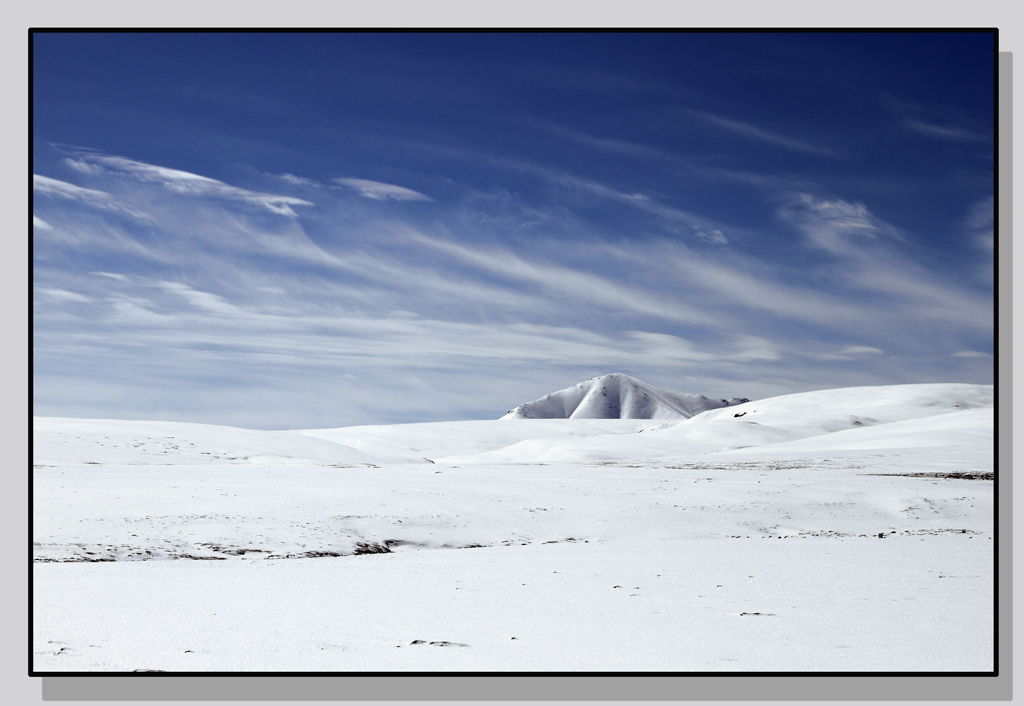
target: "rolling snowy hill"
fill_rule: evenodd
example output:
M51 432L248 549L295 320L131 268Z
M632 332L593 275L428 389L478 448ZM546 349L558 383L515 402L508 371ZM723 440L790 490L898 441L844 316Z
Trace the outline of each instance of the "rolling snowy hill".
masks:
M33 516L33 666L40 672L396 671L985 672L994 666L994 388L986 385L945 384L862 387L800 393L708 409L691 417L580 419L576 410L604 411L605 398L623 414L668 413L667 401L623 376L610 376L547 398L572 418L466 421L295 431L258 431L197 424L39 418L34 420Z
M588 379L573 386L547 395L537 400L519 405L501 418L550 419L686 419L704 411L747 402L746 398L713 399L697 394L676 393L660 389L624 374L614 373Z
M536 403L521 405L500 420L362 426L296 431L261 431L188 423L38 418L34 420L34 463L42 465L73 463L97 465L196 465L234 463L261 465L360 465L390 463L502 463L579 462L663 458L737 450L753 452L803 448L813 437L817 451L841 444L845 447L944 447L970 438L983 446L993 435L993 386L949 383L845 388L792 394L754 401L718 400L663 392L623 375L608 375L549 395ZM622 414L671 413L666 400L690 416L585 418L585 413L609 403ZM565 410L568 418L533 418L525 415L537 410ZM701 404L720 404L697 413Z
M856 448L861 442L896 448L954 445L969 437L982 447L992 441L994 396L992 386L948 383L845 388L792 394L711 409L687 419L649 423L632 434L577 436L536 435L511 445L482 452L449 455L438 460L461 463L534 463L666 458L744 449L751 453L771 454L788 442L787 450L798 450L812 437L814 449L822 451L837 443ZM894 423L918 420L917 424L893 428ZM913 428L913 433L898 433Z
M260 465L283 465L304 463L325 464L369 464L377 460L360 451L337 442L329 442L284 431L264 431L195 423L59 418L34 418L34 434L33 463L39 465L78 463L93 465L199 465L241 463Z

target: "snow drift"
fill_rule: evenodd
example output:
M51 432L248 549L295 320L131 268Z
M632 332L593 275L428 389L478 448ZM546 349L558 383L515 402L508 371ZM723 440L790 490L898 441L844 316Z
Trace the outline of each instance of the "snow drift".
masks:
M592 379L517 408L499 420L363 426L301 431L260 431L187 423L41 418L34 419L34 464L61 463L159 465L242 463L260 465L355 465L393 463L508 463L583 462L665 458L721 452L766 453L835 449L931 447L964 444L991 446L995 392L991 385L927 384L860 387L790 394L756 401L722 400L663 392L621 374ZM622 415L595 419L584 415L600 411ZM527 415L545 413L562 418L535 418ZM698 413L701 404L719 405Z
M660 389L624 374L614 373L588 379L573 386L547 395L537 400L517 406L504 415L502 419L518 418L533 419L686 419L705 411L748 402L746 398L713 399L697 394L676 393Z
M649 422L645 428L621 435L595 434L588 436L532 437L506 447L476 454L455 454L435 460L457 463L518 463L583 462L664 458L738 450L752 453L797 452L812 438L811 448L821 451L838 444L843 448L858 448L864 445L880 448L956 445L970 439L983 447L991 444L994 407L994 388L990 385L943 383L858 387L790 394L706 411L687 419ZM895 423L920 420L911 426Z
M390 672L596 671L707 672L987 672L994 668L994 389L985 385L936 384L849 388L787 395L708 410L688 418L646 419L515 418L299 431L258 431L197 424L35 418L32 479L32 666L39 673L167 671ZM615 390L620 415L644 411L630 386Z
M208 424L154 421L102 420L35 417L33 425L33 463L41 465L79 463L95 465L201 465L233 463L261 465L304 464L360 465L376 463L378 459L342 443L322 440L284 431L263 431Z

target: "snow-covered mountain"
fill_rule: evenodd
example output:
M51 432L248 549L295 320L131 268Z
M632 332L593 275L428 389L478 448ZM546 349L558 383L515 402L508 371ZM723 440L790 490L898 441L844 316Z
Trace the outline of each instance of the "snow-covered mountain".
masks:
M614 373L588 379L571 387L551 393L537 400L517 406L500 418L552 419L686 419L705 411L748 402L746 398L713 399L697 394L678 393L660 389L624 374Z

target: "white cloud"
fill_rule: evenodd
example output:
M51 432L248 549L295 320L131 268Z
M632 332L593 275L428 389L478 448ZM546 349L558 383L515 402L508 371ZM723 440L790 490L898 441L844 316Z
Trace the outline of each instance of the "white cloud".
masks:
M291 184L312 187L318 187L322 186L317 182L311 179L301 177L288 173L277 175L277 177Z
M988 139L985 135L966 129L950 125L941 125L914 119L907 119L904 123L909 129L923 136L944 141L969 142L983 142Z
M736 230L720 222L697 213L663 203L654 196L635 190L624 190L612 187L597 181L521 160L506 158L488 158L487 162L498 167L539 176L572 196L596 197L596 202L609 201L627 205L663 220L662 225L671 233L679 233L679 224L687 225L696 237L706 241L719 242L727 239L726 233ZM459 150L445 150L444 154L453 158L466 159L477 159L480 155ZM548 209L547 214L553 213L553 209Z
M725 262L669 244L663 244L652 259L656 267L691 288L695 300L707 302L709 306L730 312L717 315L723 323L749 317L750 313L734 307L736 303L747 309L820 324L867 325L873 322L871 315L845 298L815 289L804 288L778 280L780 274L762 264L733 255ZM617 258L637 257L622 248L614 248Z
M370 180L350 178L335 178L335 182L355 190L360 196L374 200L419 201L432 201L429 197L423 194L404 187Z
M712 323L712 317L699 309L680 301L666 302L664 298L651 296L633 287L625 287L607 278L587 272L560 265L527 261L510 251L496 248L487 250L430 237L415 231L409 231L408 236L411 241L448 254L474 266L505 277L538 285L550 293L569 296L594 305L620 311L632 311L667 320L695 323Z
M715 352L699 349L697 345L691 341L674 335L633 330L625 332L629 339L639 344L638 354L642 352L644 358L656 359L666 363L685 361L706 363L714 360L718 357Z
M239 315L244 313L241 309L227 302L223 297L207 292L196 290L182 283L166 281L159 281L154 284L165 290L178 294L194 306L205 311L217 314Z
M966 351L961 351L951 354L952 357L973 358L993 358L992 354L977 351L965 350Z
M732 339L732 352L726 354L727 359L741 362L764 361L777 361L782 359L781 347L775 342L763 337L746 334L733 334Z
M965 220L965 225L971 238L976 246L984 250L993 251L995 242L994 223L994 198L990 196L977 202L971 207Z
M525 124L545 131L558 137L568 139L597 149L605 152L627 156L660 160L669 159L670 155L645 145L620 139L596 137L581 131L564 127L548 120L527 118L520 121Z
M723 225L690 211L665 205L649 195L638 192L623 192L595 181L536 167L530 167L529 171L537 172L554 182L568 188L585 192L601 198L629 205L649 214L677 223L682 223L690 227L695 235L702 240L720 244L728 241L723 232Z
M118 201L110 194L106 192L82 187L63 181L40 175L33 174L33 192L48 196L71 200L105 210L124 213L143 220L152 221L151 217L147 214Z
M704 241L716 244L726 244L728 241L720 229L708 229L706 230L695 228L695 232L698 237Z
M311 202L293 197L256 192L227 184L218 180L179 170L144 163L122 157L100 155L89 153L82 155L78 162L92 168L102 168L117 173L128 175L140 181L157 183L173 192L186 195L221 198L248 203L259 206L278 214L293 217L298 216L291 206L313 206Z
M34 215L33 216L33 228L45 231L53 230L53 226Z
M135 334L130 342L140 350L144 350L151 347L147 343L147 335L144 328L134 327L147 327L164 326L173 321L173 317L160 314L150 308L150 302L138 298L112 297L106 301L113 313L102 323L112 324L116 327L131 328L135 329ZM179 330L173 338L179 343L186 339ZM111 335L110 340L122 337Z
M889 261L881 257L856 272L850 272L850 281L860 287L893 296L902 316L910 323L926 320L942 322L959 330L992 330L994 314L992 297L956 287L948 282L936 278L910 261L894 257Z
M716 115L709 112L680 107L679 111L692 116L697 117L709 123L746 138L781 147L794 151L822 156L831 156L836 153L832 149L811 144L807 142L762 129L748 123Z
M897 98L887 94L882 97L883 105L898 117L904 127L924 137L947 142L985 142L991 139L988 127L961 109L946 105L934 104L924 104Z
M849 345L838 351L827 353L810 353L809 357L815 360L822 361L856 361L860 356L869 355L880 355L884 353L883 350L875 347L859 345Z
M88 303L92 300L88 297L78 293L56 288L42 287L34 287L34 291L62 301L68 301Z
M157 410L166 396L192 384L196 396L179 409L211 409L238 394L297 409L291 396L300 387L311 401L324 389L340 391L297 411L313 426L337 412L357 424L400 414L450 419L463 403L500 415L506 403L492 401L497 385L514 392L517 377L553 381L540 394L609 370L660 376L666 388L710 394L754 396L754 384L779 392L816 385L875 384L883 380L916 381L947 366L985 366L935 353L982 346L971 332L986 326L983 290L966 290L913 262L912 242L857 202L795 194L780 214L784 225L755 233L781 242L756 242L752 233L670 206L672 199L628 183L620 188L535 165L513 165L538 185L543 201L499 187L465 191L463 198L416 219L402 208L384 215L373 201L408 197L403 187L358 179L321 184L293 175L260 175L275 191L318 194L318 219L277 219L210 198L180 199L170 193L258 202L261 195L196 175L123 161L102 163L83 155L82 180L159 216L152 226L79 209L40 213L57 231L35 238L59 257L37 264L37 283L60 293L40 292L37 350L49 358L38 374L52 380L73 370L90 381L102 367L110 385L122 385L119 374L140 384L139 402ZM44 196L106 202L111 194L43 178ZM397 380L412 377L434 386L431 404L409 411ZM146 254L97 248L106 228L137 239ZM627 224L623 238L596 220L613 211ZM966 229L986 227L984 202L963 219ZM66 229L84 238L73 250L57 239ZM788 256L759 258L757 250L779 244ZM982 358L976 351L960 350L956 358ZM76 293L94 305L72 307ZM347 402L356 387L360 408ZM733 242L733 247L708 247L705 243ZM452 381L457 391L441 388L441 380ZM720 394L702 380L718 380ZM524 222L544 225L523 233Z
M128 277L122 274L105 272L90 272L91 275L106 277L120 281L126 282L130 281Z
M70 157L63 159L64 163L77 171L87 174L98 174L103 172L103 169L97 165L89 163L83 160L78 160Z
M683 362L701 363L710 366L725 362L746 363L757 361L776 361L782 359L780 347L768 339L747 334L734 334L701 345L678 336L667 334L633 330L625 332L626 340L640 344L634 356L623 363L635 365L639 364L654 367Z
M843 355L864 355L866 354L873 355L884 354L883 350L876 347L861 345L850 345L838 351L838 354Z
M841 258L831 266L824 264L822 271L832 269L838 285L845 289L892 298L892 306L882 310L880 317L896 311L911 326L919 322L930 321L975 331L991 328L992 299L976 292L959 288L925 268L913 258L908 240L898 228L874 216L863 203L853 203L838 199L824 199L806 194L800 194L790 202L794 206L780 210L782 219L803 233L809 243Z
M105 192L81 187L67 182L40 175L33 174L33 190L38 193L86 202L99 203L105 205L112 199L111 195Z
M799 193L782 212L783 218L798 227L805 235L810 243L835 255L849 255L856 252L862 241L877 239L881 233L895 235L895 230L874 217L863 203L853 203L838 199L822 199L806 193Z

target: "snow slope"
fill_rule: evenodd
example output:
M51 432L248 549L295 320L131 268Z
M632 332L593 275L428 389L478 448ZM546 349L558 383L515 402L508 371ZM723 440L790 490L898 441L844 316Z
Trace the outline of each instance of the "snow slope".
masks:
M674 419L688 418L706 410L747 402L745 398L711 399L702 395L671 392L657 388L634 378L618 373L614 373L589 379L570 387L547 395L535 401L519 405L501 418L548 419Z
M498 423L494 420L358 426L333 429L299 430L296 434L334 442L358 449L377 458L390 462L420 462L461 454L475 454L498 450L526 440L574 438L580 440L596 436L635 434L639 431L657 427L662 423L648 420L592 419L534 419L523 423L509 422Z
M860 438L875 443L918 445L947 445L955 441L946 431L951 427L986 440L992 429L994 391L992 386L963 384L921 384L848 388L792 394L707 411L688 419L654 425L627 436L598 435L589 437L533 437L500 449L474 454L455 454L439 459L446 462L469 463L496 463L559 462L662 458L698 453L707 453L752 447L759 453L768 453L775 445L818 437L812 446L821 451L829 446L832 433L847 432L838 442L857 446ZM865 433L873 427L911 420L923 420L940 415L954 415L948 421L917 424L905 443L881 430Z
M873 672L983 672L993 669L994 474L992 386L947 384L854 388L789 395L706 411L688 419L517 419L276 432L157 422L36 419L33 476L33 665L38 672L378 671Z
M538 463L660 458L750 448L756 452L803 448L799 443L821 451L839 445L850 448L950 445L965 435L984 445L992 432L994 395L992 386L961 384L924 384L849 388L793 394L710 409L687 419L535 419L507 416L501 420L346 427L335 429L266 432L208 425L182 423L36 418L34 433L34 463L139 464L206 464L210 463L358 465L392 463ZM626 376L606 376L629 386ZM591 385L589 394L602 387Z
M378 461L362 451L343 445L284 431L258 431L225 426L185 423L36 417L33 424L33 464L47 465L72 463L101 465L116 464L147 465L153 464L196 465L234 463L258 464L307 463L338 464L369 464Z

